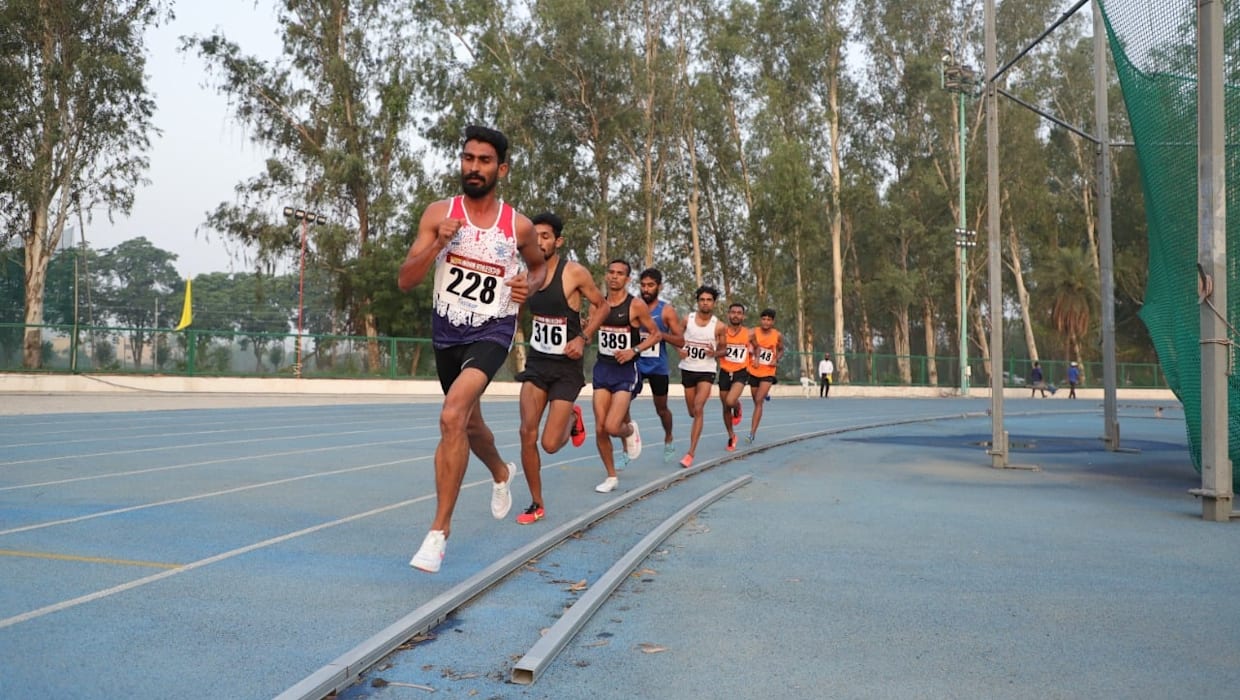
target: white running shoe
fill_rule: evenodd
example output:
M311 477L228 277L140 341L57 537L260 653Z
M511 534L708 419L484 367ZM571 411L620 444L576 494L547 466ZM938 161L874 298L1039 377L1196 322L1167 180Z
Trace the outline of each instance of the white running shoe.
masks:
M595 487L596 492L603 493L608 493L614 490L618 485L618 477L607 477L604 481Z
M430 573L438 573L445 554L446 542L444 532L440 530L433 530L428 533L419 549L409 562L411 567Z
M635 421L630 421L629 425L633 428L630 436L622 439L624 449L629 461L635 460L640 456L642 449L642 444L640 435L638 425Z
M509 472L508 479L504 482L492 482L493 488L491 502L491 511L494 518L498 520L506 517L511 509L512 503L512 499L510 489L510 485L515 477L516 471L516 464L509 462L507 465Z

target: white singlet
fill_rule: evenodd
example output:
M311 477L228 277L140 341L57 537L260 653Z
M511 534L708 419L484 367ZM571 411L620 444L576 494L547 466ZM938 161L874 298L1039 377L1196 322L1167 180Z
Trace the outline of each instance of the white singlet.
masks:
M716 344L716 330L719 320L712 316L707 326L699 326L697 322L697 313L692 313L686 323L684 335L684 345L687 355L679 361L679 368L683 371L706 372L716 372L717 364L715 356Z

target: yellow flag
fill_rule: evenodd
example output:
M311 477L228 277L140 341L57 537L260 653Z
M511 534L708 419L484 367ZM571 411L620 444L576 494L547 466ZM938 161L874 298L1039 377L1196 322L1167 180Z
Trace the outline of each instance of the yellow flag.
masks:
M186 279L186 289L182 314L179 324L174 330L179 331L189 326L192 322L191 285L191 279Z

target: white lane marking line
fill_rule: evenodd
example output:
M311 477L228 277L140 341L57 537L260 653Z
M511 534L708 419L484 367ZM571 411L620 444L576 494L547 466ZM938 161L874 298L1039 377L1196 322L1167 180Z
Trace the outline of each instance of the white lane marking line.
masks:
M306 423L257 425L251 423L243 427L229 426L208 430L198 430L178 432L122 433L118 436L116 428L110 428L107 435L67 440L56 440L45 442L35 442L0 444L0 448L17 448L77 444L117 439L121 437L128 439L168 438L198 435L212 435L224 433L238 433L264 431L274 431L304 428ZM364 424L374 426L378 421L371 419L348 421L334 421L330 424L339 428L346 425ZM78 435L81 431L67 431ZM385 422L397 422L396 418Z
M403 464L430 459L430 455L379 463L352 467L325 472L320 472L199 494L93 513L75 517L0 530L0 536L74 523L168 505L195 501L218 496L242 492L305 480Z
M53 613L105 598L212 564L326 529L434 498L434 493L423 496L374 509L272 538L193 562L177 568L164 571L109 588L40 608L0 620L0 630Z
M51 462L72 459L81 459L120 455L125 455L172 450L181 450L202 447L218 447L230 445L239 445L266 441L296 439L315 437L331 437L378 432L390 432L390 429L379 429L345 431L333 433L311 433L300 435L285 435L221 442L213 442L182 444L136 449L69 455L4 462L0 462L0 467Z
M348 444L317 448L240 456L157 467L77 477L41 482L0 487L0 492L19 490L65 484L154 473L217 464L318 453L328 451L420 442L438 438L430 437L412 439Z

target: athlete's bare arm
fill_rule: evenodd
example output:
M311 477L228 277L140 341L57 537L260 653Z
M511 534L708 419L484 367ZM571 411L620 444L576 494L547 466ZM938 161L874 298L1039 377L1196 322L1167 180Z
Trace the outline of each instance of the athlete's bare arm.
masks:
M662 317L664 324L669 330L662 334L662 340L676 347L683 347L684 341L684 328L678 315L674 308L671 304L664 304L662 313Z
M726 324L722 323L717 323L715 329L715 339L716 343L715 358L725 357L727 348L726 335Z
M598 288L588 269L578 263L570 261L566 263L564 272L566 295L571 298L575 293L579 298L583 298L590 304L590 312L586 322L583 326L582 335L570 341L564 353L571 359L578 359L583 356L585 347L591 337L603 323L610 309L605 297Z
M544 283L547 270L546 259L537 243L537 233L530 219L519 212L516 216L516 229L515 234L518 250L526 265L526 270L505 283L511 287L513 303L523 304L527 298L531 289L540 289Z
M420 284L432 267L435 260L441 250L449 244L463 223L461 220L448 218L450 200L441 200L430 205L425 209L419 223L417 233L398 274L398 287L404 292L408 292Z

